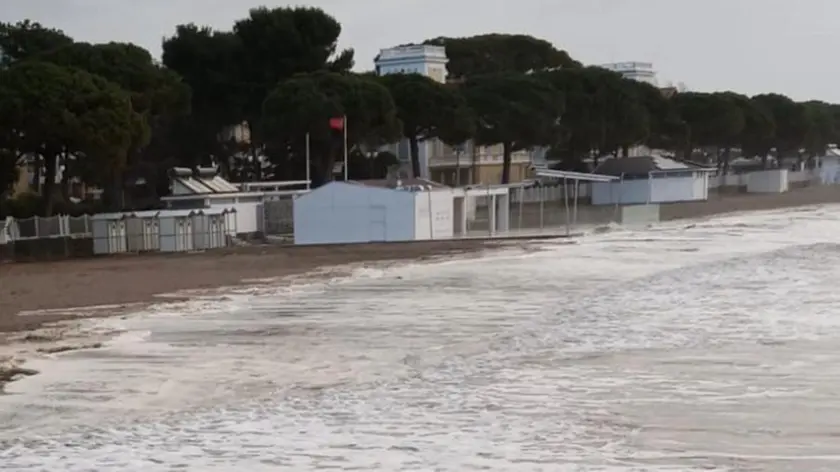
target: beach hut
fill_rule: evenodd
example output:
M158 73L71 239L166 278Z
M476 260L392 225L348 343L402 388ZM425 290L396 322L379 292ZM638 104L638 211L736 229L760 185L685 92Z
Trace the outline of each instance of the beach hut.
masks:
M345 182L331 182L295 199L293 203L293 223L295 245L409 241L453 238L454 193L452 189L423 179L385 179Z
M195 250L220 248L226 246L228 228L227 228L229 209L209 208L198 211L193 217L193 246Z
M704 167L688 162L682 162L656 155L615 158L607 159L594 170L595 174L619 177L617 181L599 182L592 182L591 204L596 205L633 205L657 203L669 203L707 200L708 196L709 174L716 172L715 168Z
M194 241L193 220L198 211L194 210L163 210L158 214L159 226L160 243L159 250L162 252L185 252L194 250Z
M748 173L747 175L747 193L786 193L789 189L789 173L788 169L773 169Z
M819 169L821 183L832 185L840 183L840 152L835 145L830 145L826 152L826 155L820 158L819 161L820 171Z
M148 252L159 251L160 247L160 233L159 216L160 212L156 210L151 211L137 212L126 215L127 244L129 252Z
M128 252L127 237L126 214L122 213L102 213L91 216L93 241L93 254L115 254Z

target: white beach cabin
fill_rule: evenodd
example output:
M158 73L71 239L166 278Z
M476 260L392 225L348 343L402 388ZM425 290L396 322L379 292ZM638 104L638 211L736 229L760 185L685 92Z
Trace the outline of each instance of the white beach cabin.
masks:
M160 249L161 252L185 252L194 250L194 238L193 217L199 212L195 210L166 210L159 213Z
M594 170L595 174L618 177L618 180L609 182L593 182L591 197L592 205L637 205L641 204L703 201L708 199L709 176L717 169L699 166L695 164L681 162L660 156L639 156L635 157L612 158L602 163Z
M410 241L436 239L452 239L454 234L454 189L424 179L384 180L332 182L295 198L293 206L294 240L296 245Z
M789 173L788 169L771 169L767 170L757 171L746 174L746 187L747 193L758 193L773 194L784 193L789 190Z
M93 254L116 254L128 252L126 214L122 213L102 213L92 215L91 220L93 243Z
M228 226L228 215L235 212L227 209L215 208L209 208L200 211L195 214L193 218L193 231L194 239L193 243L194 249L199 250L221 248L227 246Z
M819 162L819 166L820 180L822 184L836 184L840 183L840 152L835 145L830 145L826 152L825 156L820 157Z
M160 248L160 230L159 219L160 211L156 210L151 210L131 213L126 215L127 245L128 252L145 252L158 251Z

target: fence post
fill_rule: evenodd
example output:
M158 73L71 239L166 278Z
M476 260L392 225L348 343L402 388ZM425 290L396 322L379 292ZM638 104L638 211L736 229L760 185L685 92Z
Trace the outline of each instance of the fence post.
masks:
M37 216L33 216L33 218L34 234L35 238L40 238L40 222L39 224L40 218Z

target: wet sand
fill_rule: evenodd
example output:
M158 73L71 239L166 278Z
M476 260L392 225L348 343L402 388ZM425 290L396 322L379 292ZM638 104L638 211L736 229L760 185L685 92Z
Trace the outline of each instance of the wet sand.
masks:
M47 323L87 316L116 315L137 309L142 304L161 300L156 295L186 290L197 290L256 283L254 279L268 279L307 273L324 267L359 263L404 260L420 260L430 257L468 253L499 247L500 241L460 240L393 244L381 244L305 247L279 247L267 246L234 248L229 250L193 254L126 256L41 263L0 264L0 333L33 330ZM81 312L61 311L77 307L95 307ZM46 313L31 313L42 310L50 310Z

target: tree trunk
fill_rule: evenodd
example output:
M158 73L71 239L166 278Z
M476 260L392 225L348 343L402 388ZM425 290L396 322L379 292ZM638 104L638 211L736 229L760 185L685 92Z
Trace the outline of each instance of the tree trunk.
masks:
M508 184L510 181L510 177L512 154L512 143L508 142L502 143L503 149L503 165L501 183L504 184Z
M410 155L412 170L412 174L414 178L421 178L421 171L419 157L419 142L417 138L413 136L408 138L409 142L410 150Z
M622 157L625 158L629 157L629 146L625 145L622 145L621 148Z
M52 216L54 206L53 197L55 185L56 169L58 154L57 152L46 151L44 154L44 166L45 170L44 175L44 181L43 196L45 204L45 216Z
M42 192L41 180L42 174L43 157L38 154L34 154L30 156L32 165L34 170L33 176L34 192L40 195Z
M722 158L722 171L723 175L729 174L728 173L730 166L731 152L731 148L727 146L723 151Z
M69 154L66 149L62 154L61 160L63 164L63 169L61 181L61 191L62 197L65 202L69 202L71 197L70 192L70 163Z
M259 159L259 155L257 151L257 147L252 140L250 144L249 144L251 156L251 177L247 180L254 181L260 181L262 176L262 164Z
M477 167L478 159L478 148L474 140L471 143L471 158L470 181L470 185L475 185L477 182L478 171Z

